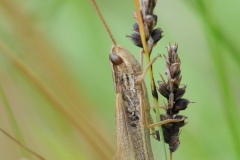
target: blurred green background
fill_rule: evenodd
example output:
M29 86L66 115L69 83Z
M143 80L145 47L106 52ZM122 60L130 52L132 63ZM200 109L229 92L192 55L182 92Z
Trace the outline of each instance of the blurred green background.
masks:
M2 93L0 99L0 127L16 138L29 148L48 160L74 160L111 159L114 155L116 146L115 133L115 94L113 88L111 71L108 59L109 50L112 43L90 2L86 0L47 0L0 0L0 82ZM235 160L240 159L240 128L238 123L240 119L239 98L240 64L239 29L240 1L215 1L202 0L182 1L177 0L163 1L159 0L155 9L158 19L157 27L161 27L164 32L164 37L154 49L152 55L166 53L165 46L176 41L179 45L179 55L181 59L182 83L187 85L187 91L184 97L197 103L190 104L187 110L180 112L187 117L188 124L182 128L180 137L181 145L172 157L176 160L224 160L228 159ZM102 1L98 0L98 5L112 32L118 44L126 48L137 57L140 49L133 45L124 35L132 33L131 28L134 22L131 12L135 10L133 1L125 0L106 0ZM0 160L14 160L26 157L33 160L38 159L21 148L0 132ZM155 80L160 80L159 73L164 74L165 64L164 59L159 59L154 65ZM159 142L152 141L155 159L162 159ZM149 80L146 76L146 85L150 88ZM164 98L160 97L159 102L163 104ZM152 97L149 98L152 104Z

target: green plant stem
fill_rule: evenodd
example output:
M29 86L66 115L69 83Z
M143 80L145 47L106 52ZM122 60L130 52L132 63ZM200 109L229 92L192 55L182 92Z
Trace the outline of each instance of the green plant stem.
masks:
M2 98L6 111L8 115L8 120L9 118L10 125L16 138L19 142L25 146L26 146L26 145L25 141L21 132L18 124L14 116L13 112L9 103L5 94L4 93L2 86L0 84L0 95ZM29 157L29 153L25 150L22 147L21 150L22 156L26 158Z
M144 52L146 56L146 60L148 64L150 61L150 54L146 43L146 39L145 36L143 23L142 18L140 11L140 7L139 2L138 0L134 0L135 8L136 8L136 12L138 20L138 24L139 26L141 39L143 46ZM157 93L154 79L153 74L152 67L150 67L149 70L150 79L151 83L151 89L153 97L155 112L156 110L156 121L158 122L162 121L160 119L160 110L158 106L158 97ZM163 155L163 159L166 160L167 160L167 156L165 144L164 140L161 141ZM158 126L159 131L161 139L162 138L164 137L163 133L162 128L161 126Z

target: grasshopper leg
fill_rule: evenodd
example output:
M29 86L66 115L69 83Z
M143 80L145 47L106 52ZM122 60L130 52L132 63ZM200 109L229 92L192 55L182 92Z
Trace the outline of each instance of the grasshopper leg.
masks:
M159 108L162 109L166 110L166 107L163 105L159 105ZM151 105L150 108L152 109L156 108L155 107Z
M183 119L170 119L159 122L145 126L148 128L152 128L157 126L162 125L169 123L179 122L184 120L187 118L185 117L181 118Z
M169 123L179 122L184 120L188 117L184 117L180 119L171 119L165 120L155 123L153 121L151 115L150 118L150 123L152 124L148 125L147 122L145 112L143 112L143 115L144 127L149 128L153 131L151 132L155 132L155 129L152 129L157 126L162 125ZM165 106L159 106L159 108L166 109ZM142 106L144 106L144 110L146 111L146 109L144 105ZM150 108L155 108L151 106Z
M158 58L162 56L160 54L158 55L152 59L153 60L149 62L146 67L143 71L142 74L140 74L137 78L135 83L138 84L142 83L146 74L148 70L156 60Z
M152 137L157 140L161 139L159 138L158 137L156 134L156 131L154 127L152 129L151 127L152 133ZM154 122L152 118L152 116L150 116L150 124L153 124Z
M144 55L143 49L141 49L139 55L139 62L141 66L142 68L143 66L143 53Z

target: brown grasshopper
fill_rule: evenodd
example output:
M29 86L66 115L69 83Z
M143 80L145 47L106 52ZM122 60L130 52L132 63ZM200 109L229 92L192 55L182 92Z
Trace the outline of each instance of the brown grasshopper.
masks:
M148 69L153 63L160 55L154 58L147 66L143 71L142 66L142 62L140 62L127 50L117 44L112 35L96 4L95 0L91 0L96 10L104 25L114 44L111 48L109 57L112 70L113 81L116 94L116 126L117 148L115 159L120 160L130 160L134 159L139 160L152 160L154 159L150 142L150 128L158 125L162 125L171 122L177 122L181 120L166 120L155 124L151 124L150 107L148 98L147 91L144 81L144 77ZM140 52L140 58L142 55Z

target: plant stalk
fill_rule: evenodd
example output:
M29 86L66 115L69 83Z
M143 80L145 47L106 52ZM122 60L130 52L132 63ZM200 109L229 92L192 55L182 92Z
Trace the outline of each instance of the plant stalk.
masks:
M142 17L140 11L140 7L139 2L138 0L134 0L134 2L136 10L138 24L140 32L141 40L143 45L143 49L146 56L146 60L148 64L150 61L150 55L146 42L145 34L144 29ZM158 95L156 89L155 83L153 75L152 67L149 67L149 73L151 84L151 89L154 103L154 107L156 111L156 121L158 122L162 121L160 119L160 110L158 106ZM161 141L162 146L163 158L165 160L167 160L167 156L165 144L164 140ZM158 126L160 135L161 138L164 139L162 128L161 126Z

